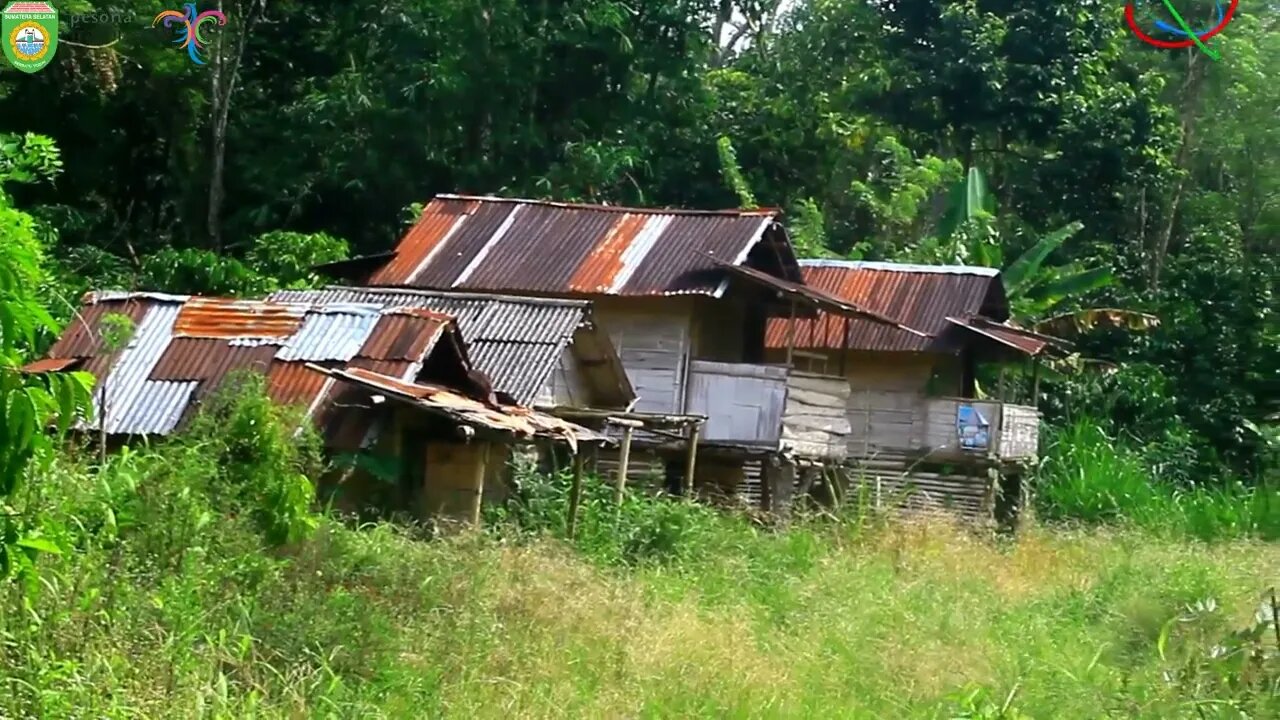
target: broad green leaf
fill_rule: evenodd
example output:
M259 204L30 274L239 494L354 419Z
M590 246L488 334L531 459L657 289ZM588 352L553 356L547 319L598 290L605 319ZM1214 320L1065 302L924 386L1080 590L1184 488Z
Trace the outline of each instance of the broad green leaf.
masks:
M1100 267L1077 271L1057 277L1045 283L1038 285L1027 291L1027 295L1030 299L1048 301L1052 304L1056 304L1062 300L1110 285L1115 281L1109 268Z
M19 540L15 543L17 546L51 554L62 555L62 550L56 544L44 538L34 537L27 537Z
M1045 259L1055 250L1084 226L1078 222L1072 222L1044 236L1032 247L1011 263L1002 273L1007 294L1011 296L1019 294L1038 272Z
M972 219L985 212L994 212L993 200L989 195L985 178L982 172L977 166L969 168L965 183L965 219Z

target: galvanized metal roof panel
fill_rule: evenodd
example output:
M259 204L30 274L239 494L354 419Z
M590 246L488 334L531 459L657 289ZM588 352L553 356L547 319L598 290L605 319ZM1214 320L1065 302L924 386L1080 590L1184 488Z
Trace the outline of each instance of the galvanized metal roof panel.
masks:
M472 363L489 377L495 389L508 393L521 403L531 403L557 365L560 352L572 343L576 331L585 321L590 305L589 301L534 298L410 290L384 290L360 288L328 288L321 290L285 290L270 295L272 301L315 304L344 303L371 303L391 307L422 307L449 315L457 322Z
M181 305L166 302L151 304L108 374L100 383L99 392L95 393L95 427L99 427L105 414L107 433L124 433L147 432L145 429L165 424L171 409L168 396L165 402L155 403L158 398L145 395L147 380L168 344ZM155 417L148 416L148 410L155 410L159 415ZM140 403L138 412L133 412L133 406Z
M285 362L298 361L347 361L354 357L368 339L380 317L378 306L353 306L347 305L341 311L334 309L309 313L297 331L285 341L275 356L277 360Z
M132 403L121 413L112 412L108 425L108 433L145 435L150 434L166 435L172 432L182 420L199 382L173 382L148 380L138 384Z

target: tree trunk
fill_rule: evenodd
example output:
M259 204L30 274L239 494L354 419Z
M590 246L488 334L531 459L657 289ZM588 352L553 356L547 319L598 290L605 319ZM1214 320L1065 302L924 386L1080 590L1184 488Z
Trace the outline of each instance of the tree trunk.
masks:
M1149 289L1155 291L1159 286L1160 278L1167 256L1179 208L1186 186L1186 167L1191 151L1198 110L1198 99L1204 78L1203 61L1199 52L1190 52L1186 79L1183 85L1182 96L1181 140L1175 160L1175 167L1179 172L1163 226L1151 250L1148 264L1149 272Z
M207 229L210 247L219 253L223 247L221 212L225 197L225 158L231 101L238 81L238 74L251 30L265 11L266 0L249 0L243 3L235 2L235 15L228 17L228 28L232 22L239 22L236 33L219 32L211 70L211 116L210 171L207 216Z

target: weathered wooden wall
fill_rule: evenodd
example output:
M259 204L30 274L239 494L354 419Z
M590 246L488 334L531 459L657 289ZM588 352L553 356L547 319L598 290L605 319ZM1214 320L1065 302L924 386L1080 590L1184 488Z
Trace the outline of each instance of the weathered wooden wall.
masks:
M690 365L689 394L687 408L689 413L706 415L708 419L701 432L701 439L708 442L726 442L775 447L781 430L787 386L787 371L783 367L702 361L692 361Z
M847 379L793 371L787 379L787 397L782 422L782 449L804 457L831 459L842 459L847 455L850 427L847 407L850 400L850 386Z
M691 327L692 303L686 299L670 298L638 299L624 298L600 298L596 304L596 320L609 335L618 352L629 378L639 398L635 409L642 412L683 413L685 405L687 365L691 347Z
M547 405L581 407L591 407L590 389L580 369L578 359L574 354L571 347L566 347L563 351L556 367L535 400L535 405Z
M1003 410L1002 433L1000 443L1000 452L1002 457L1010 459L1032 459L1038 456L1038 441L1040 425L1040 414L1036 408L1028 406L1005 404Z
M722 362L743 362L744 336L747 309L745 299L740 295L729 295L721 299L695 298L692 326L693 330L692 357L702 360Z
M919 447L923 428L922 408L936 358L928 355L877 353L849 353L844 362L850 389L848 406L849 432L849 455L859 457L911 452Z

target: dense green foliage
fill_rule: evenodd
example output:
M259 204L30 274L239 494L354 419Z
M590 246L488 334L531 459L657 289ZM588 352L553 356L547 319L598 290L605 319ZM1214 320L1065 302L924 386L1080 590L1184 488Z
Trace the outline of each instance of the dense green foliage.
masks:
M1152 314L1164 321L1151 333L1098 330L1082 340L1083 356L1141 368L1110 379L1049 383L1046 408L1060 421L1108 402L1115 433L1168 451L1151 462L1175 465L1182 479L1257 482L1273 465L1280 357L1275 297L1280 266L1279 36L1275 14L1246 3L1215 44L1223 59L1211 63L1199 50L1163 51L1141 44L1123 27L1121 3L988 0L754 2L573 0L514 2L224 0L230 24L209 32L208 66L195 66L147 21L167 3L63 2L64 41L53 64L37 75L0 71L0 131L44 133L70 158L58 183L24 188L16 197L37 219L61 294L72 299L89 286L144 287L178 291L248 293L309 281L307 264L390 248L411 206L438 192L468 192L704 207L757 203L785 207L799 248L806 254L996 264L1017 258L1056 228L1081 228L1048 256L1020 306L1066 312L1098 306ZM945 211L949 189L976 167L987 171L982 217L961 227ZM1193 25L1210 11L1212 2L1181 3Z

